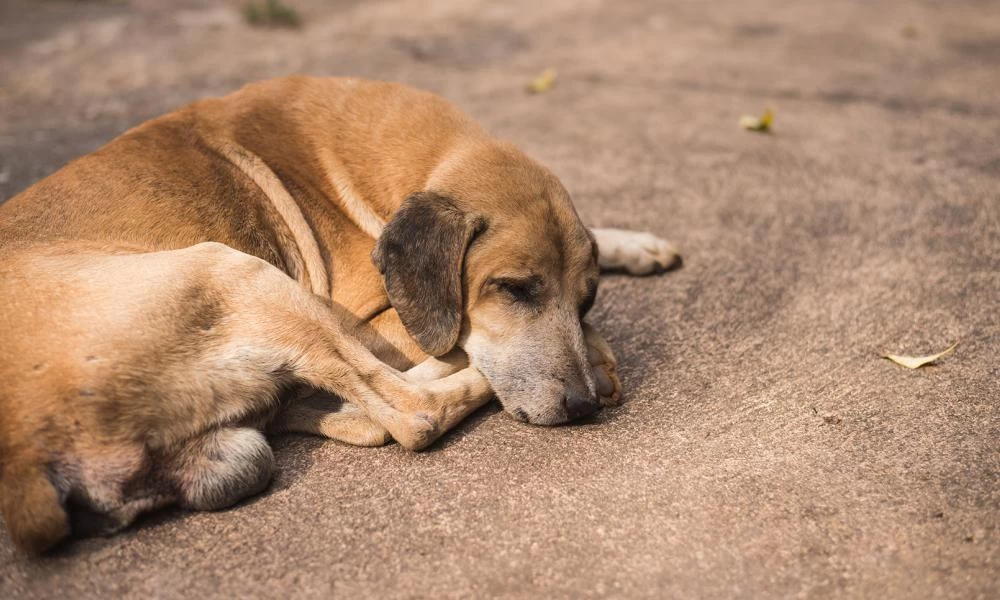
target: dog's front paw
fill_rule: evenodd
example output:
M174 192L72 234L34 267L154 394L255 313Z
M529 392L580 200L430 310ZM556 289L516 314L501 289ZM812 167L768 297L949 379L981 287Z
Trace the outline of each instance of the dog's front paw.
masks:
M615 229L593 229L599 252L599 265L603 271L625 271L633 275L645 275L665 271L680 266L681 258L678 248L673 244L650 233Z
M622 401L621 396L621 384L617 374L617 363L613 353L605 340L590 324L583 324L585 338L588 348L588 358L595 376L600 404L605 407L620 405Z

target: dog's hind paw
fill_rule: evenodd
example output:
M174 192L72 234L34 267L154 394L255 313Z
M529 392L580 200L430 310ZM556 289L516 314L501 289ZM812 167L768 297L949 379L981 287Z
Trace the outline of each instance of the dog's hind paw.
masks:
M632 275L647 275L672 269L681 265L681 257L678 248L670 242L649 233L617 229L598 229L592 230L597 243L599 254L599 265L603 271L625 271Z
M393 438L402 446L408 450L417 451L425 448L435 441L442 433L437 422L430 414L423 412L399 413L397 417L393 419L388 429Z

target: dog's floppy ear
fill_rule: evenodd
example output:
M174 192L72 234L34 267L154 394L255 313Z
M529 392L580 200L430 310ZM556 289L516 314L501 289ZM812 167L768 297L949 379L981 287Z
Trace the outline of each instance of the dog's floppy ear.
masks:
M448 198L433 192L416 192L405 199L398 211L382 232L372 253L372 259L382 275L388 297L408 332L425 352L433 356L439 356L454 348L460 333L464 305L462 273L466 250L473 237L485 228L485 220L462 211Z

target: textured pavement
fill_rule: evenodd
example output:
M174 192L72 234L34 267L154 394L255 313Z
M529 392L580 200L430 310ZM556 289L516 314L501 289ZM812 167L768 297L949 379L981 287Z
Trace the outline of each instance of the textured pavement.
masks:
M682 246L683 269L654 278L607 277L591 318L618 352L627 403L586 425L547 429L523 426L491 406L429 451L414 455L394 446L367 450L294 435L274 440L280 471L270 491L227 512L191 514L163 511L116 537L75 542L43 560L18 557L0 532L0 598L402 597L996 598L1000 593L1000 14L996 2L721 1L712 3L567 0L489 2L285 0L301 9L305 27L297 32L248 28L234 3L132 1L125 3L0 0L0 200L137 123L201 96L222 94L252 80L294 72L392 79L441 93L557 172L589 224L648 229ZM885 352L929 355L958 341L958 349L937 365L911 372L878 357ZM777 112L773 135L744 132L736 121L770 106ZM526 95L524 83L549 66L560 73L556 86L546 95Z

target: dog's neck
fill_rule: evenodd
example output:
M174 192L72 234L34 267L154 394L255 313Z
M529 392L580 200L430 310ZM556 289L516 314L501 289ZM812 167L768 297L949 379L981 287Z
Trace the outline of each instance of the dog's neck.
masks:
M317 152L317 159L327 183L327 188L332 190L329 200L340 208L345 216L360 230L373 239L378 239L387 221L376 213L369 202L359 193L342 161L338 157L336 152L327 147L321 147Z

